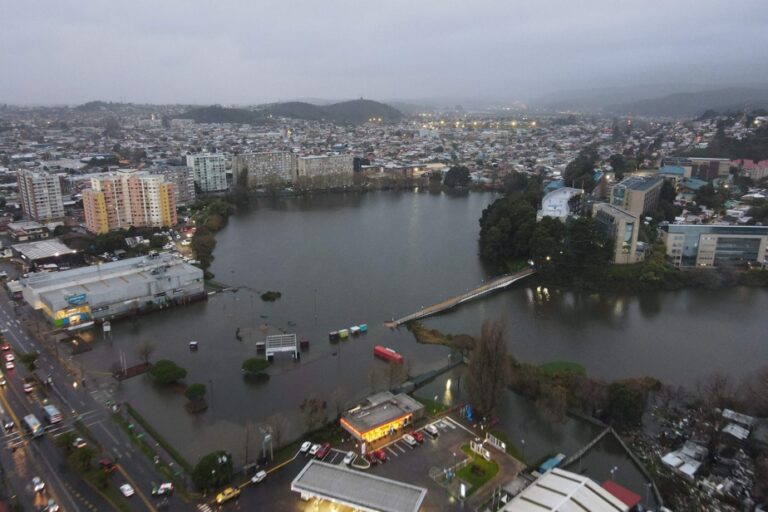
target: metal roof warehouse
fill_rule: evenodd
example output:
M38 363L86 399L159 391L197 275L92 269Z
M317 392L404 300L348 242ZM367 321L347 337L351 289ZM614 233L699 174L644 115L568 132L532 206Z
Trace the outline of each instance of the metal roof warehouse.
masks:
M301 493L302 499L320 498L361 510L373 512L418 512L427 493L427 489L350 469L345 467L311 460L300 472L290 485L292 491Z

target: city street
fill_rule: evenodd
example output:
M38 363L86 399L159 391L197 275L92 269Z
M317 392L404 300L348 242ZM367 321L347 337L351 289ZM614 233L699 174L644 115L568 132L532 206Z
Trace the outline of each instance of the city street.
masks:
M0 294L0 327L15 353L20 354L35 351L39 353L36 372L38 377L52 380L51 388L38 386L33 393L23 393L23 380L31 375L23 365L17 364L16 368L5 372L8 383L0 393L0 400L16 425L15 431L5 435L1 459L6 476L24 504L35 510L41 503L41 497L28 490L32 476L41 476L46 482L47 491L65 511L107 510L112 507L69 468L60 447L55 446L55 437L72 428L75 419L80 418L102 450L96 458L109 458L117 463L118 470L111 479L115 489L126 482L133 487L136 494L126 500L133 510L156 510L157 504L151 495L152 487L164 481L151 461L134 446L132 442L111 418L107 403L110 399L111 384L86 375L85 384L74 385L79 379L70 374L32 334L29 312L17 305L5 294ZM34 440L22 430L22 417L32 413L42 421L42 401L46 399L62 412L64 420L53 428L47 427L45 436ZM169 508L181 510L188 508L176 494L169 499Z

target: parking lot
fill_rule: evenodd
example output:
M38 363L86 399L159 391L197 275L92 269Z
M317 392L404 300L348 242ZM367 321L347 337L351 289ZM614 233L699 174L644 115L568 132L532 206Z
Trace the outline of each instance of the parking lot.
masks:
M455 465L466 457L460 448L475 436L458 422L450 418L444 418L431 423L438 430L438 435L433 438L423 431L423 427L413 431L423 432L424 441L412 447L401 436L380 447L386 456L385 462L370 464L359 454L351 464L353 469L426 488L428 492L422 507L423 511L456 510L467 510L467 506L449 495L446 489L436 482L430 475ZM290 491L291 482L313 456L308 453L298 453L295 460L278 470L273 472L260 484L244 486L239 502L233 502L223 508L249 510L263 506L275 510L322 510L326 504L316 500L302 501L296 493ZM333 447L321 461L331 464L342 465L347 452L356 448L352 442ZM344 508L336 505L340 512Z

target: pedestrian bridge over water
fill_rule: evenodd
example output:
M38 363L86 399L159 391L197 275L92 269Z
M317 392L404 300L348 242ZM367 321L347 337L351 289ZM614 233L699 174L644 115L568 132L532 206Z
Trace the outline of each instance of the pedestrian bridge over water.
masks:
M535 273L535 269L529 268L522 271L512 274L505 275L494 279L466 293L450 298L438 303L401 318L386 322L387 327L394 328L409 321L416 320L430 316L453 308L464 302L472 300L506 287Z

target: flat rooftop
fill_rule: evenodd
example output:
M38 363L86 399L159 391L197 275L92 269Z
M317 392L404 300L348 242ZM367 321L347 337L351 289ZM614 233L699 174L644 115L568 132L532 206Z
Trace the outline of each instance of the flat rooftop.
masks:
M414 413L423 409L423 405L406 394L402 393L397 395L387 392L383 392L371 396L367 399L365 404L348 412L343 415L343 419L360 432L366 432L381 425L388 423L407 414Z
M62 256L68 254L73 254L77 253L56 239L42 240L12 245L12 249L19 253L23 257L28 260L33 261L48 258Z
M358 471L341 466L311 460L300 472L291 484L291 490L334 501L360 510L390 512L418 512L427 493L426 489L409 484Z
M656 175L650 176L631 176L622 180L618 185L626 187L627 189L636 190L646 190L651 188L662 180L661 176Z

